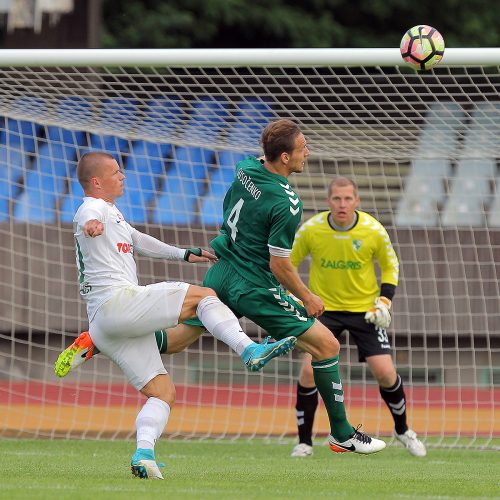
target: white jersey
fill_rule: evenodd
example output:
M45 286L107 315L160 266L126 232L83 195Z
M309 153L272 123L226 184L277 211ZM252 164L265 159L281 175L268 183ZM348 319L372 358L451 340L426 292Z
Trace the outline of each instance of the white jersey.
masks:
M90 197L85 197L83 203L79 208L74 216L73 223L76 251L76 261L79 274L80 293L86 302L89 321L93 318L98 308L115 294L119 288L138 284L136 265L134 257L133 233L137 231L125 221L122 215L115 205L102 199ZM83 230L84 224L91 219L96 219L104 224L104 233L96 237L85 237Z

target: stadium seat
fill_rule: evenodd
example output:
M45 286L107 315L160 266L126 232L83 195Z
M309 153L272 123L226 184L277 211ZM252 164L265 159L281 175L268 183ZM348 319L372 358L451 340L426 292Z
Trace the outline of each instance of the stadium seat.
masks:
M450 175L452 166L448 158L453 155L458 146L458 134L463 128L466 116L464 111L458 103L452 102L436 102L431 105L420 133L415 151L415 157L411 162L411 169L404 183L404 190L397 207L395 221L397 225L422 227L438 225L438 210L445 198L445 181Z
M183 142L188 143L201 144L193 147L181 146L173 150L171 166L168 171L152 214L153 222L167 224L188 224L194 221L196 205L202 194L203 187L213 162L214 153L215 152L201 145L210 144L218 140L225 123L228 113L228 103L223 99L207 96L193 103L189 121L182 132Z
M83 200L84 194L83 189L75 176L74 175L69 183L68 192L64 196L62 200L61 204L59 208L60 214L60 221L63 223L72 223L75 214L78 208L81 204Z
M161 192L153 212L153 222L165 224L188 224L194 221L196 205L202 194L202 189L213 161L214 151L204 148L197 148L179 147L175 149L173 163L163 184Z
M104 100L99 116L99 122L103 130L110 128L113 130L120 130L125 136L136 127L139 115L139 109L135 100L118 98ZM118 157L127 152L129 147L129 140L115 134L99 133L89 133L89 147L81 151L82 154L91 151L103 151Z
M22 191L22 178L24 171L25 163L29 159L20 150L10 149L0 146L0 221L8 220L10 216L10 202Z
M456 169L456 175L451 184L449 196L442 214L442 225L447 226L483 226L486 222L485 209L491 201L491 186L497 174L496 158L500 155L500 102L482 102L475 107L471 114L471 123L466 131L464 143ZM494 216L489 218L494 220Z
M435 226L438 222L438 205L444 199L445 193L445 188L444 181L449 175L451 171L451 163L446 159L429 159L427 160L419 159L412 161L411 172L405 179L404 193L400 199L395 217L396 224L402 226Z
M461 131L464 127L466 115L460 104L452 101L436 101L431 105L421 129L416 150L415 157L444 158L449 157L454 151L457 145L457 133Z
M137 140L132 143L129 152L125 160L126 189L124 195L117 203L125 218L132 223L142 223L147 222L148 208L152 201L158 188L160 176L165 173L165 161L171 155L172 147L167 143L157 143L144 140ZM137 134L150 137L157 136L163 139L172 139L181 122L182 112L182 102L177 98L157 98L149 101L144 110L144 117L137 127Z
M0 136L0 221L9 219L11 201L17 197L22 189L22 180L25 168L28 168L32 161L38 138L42 132L42 126L34 121L3 118L4 127ZM31 117L34 113L44 116L48 110L45 100L27 96L18 99L13 107L18 111L26 110Z
M500 174L495 181L495 188L492 202L489 207L488 226L491 227L500 228Z
M209 226L217 226L222 223L223 209L222 210L224 197L231 184L234 179L235 173L235 165L245 158L246 154L235 153L228 151L224 151L218 154L218 166L213 172L210 178L210 183L209 188L206 194L203 198L200 209L200 219L203 224Z
M500 158L500 143L499 139L500 133L500 102L484 102L478 104L471 114L471 122L466 132L462 153L464 156L482 158Z
M275 115L270 104L258 98L250 97L241 100L237 105L233 120L228 120L227 141L233 150L247 151L251 145L255 146L254 154L258 147L260 137L262 130ZM236 164L251 153L237 153L233 151L223 151L218 154L218 167L212 171L207 192L203 198L200 208L200 221L206 225L219 225L222 221L222 207L224 196L233 180Z
M70 172L71 164L64 159L64 154L60 145L53 145L49 143L48 145L51 149L51 153L49 157L43 156L38 156L34 162L33 169L27 172L24 181L24 190L17 200L14 206L14 218L16 221L40 223L48 222L52 223L56 221L56 203L58 199L64 191L66 181L70 176Z
M144 116L137 128L138 135L143 135L149 137L157 137L161 138L161 142L168 142L174 137L182 121L184 115L182 102L177 96L169 97L155 98L148 101L144 110Z

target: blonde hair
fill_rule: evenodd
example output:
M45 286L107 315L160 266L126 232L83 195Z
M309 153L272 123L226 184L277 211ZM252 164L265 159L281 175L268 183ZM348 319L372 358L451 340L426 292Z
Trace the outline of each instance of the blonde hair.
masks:
M356 183L352 180L346 177L339 176L339 177L334 178L330 183L328 189L328 197L330 197L333 189L335 187L343 187L352 186L355 197L359 196L358 195L358 188Z

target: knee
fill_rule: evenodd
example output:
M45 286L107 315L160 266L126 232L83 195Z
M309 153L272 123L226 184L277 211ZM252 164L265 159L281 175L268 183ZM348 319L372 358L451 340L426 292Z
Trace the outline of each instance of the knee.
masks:
M323 336L319 345L319 359L325 359L333 357L338 355L340 351L340 345L337 339L330 333Z
M397 380L397 372L393 369L387 369L381 370L374 374L380 387L386 389L393 387Z
M176 391L175 386L172 385L172 387L158 393L160 394L157 395L153 397L155 397L162 400L163 401L169 405L172 410L176 400Z
M176 397L176 391L175 386L168 375L158 375L142 388L140 392L147 397L154 397L160 399L166 403L172 408L175 403Z
M211 288L207 287L202 287L202 298L212 296L217 297L216 291Z

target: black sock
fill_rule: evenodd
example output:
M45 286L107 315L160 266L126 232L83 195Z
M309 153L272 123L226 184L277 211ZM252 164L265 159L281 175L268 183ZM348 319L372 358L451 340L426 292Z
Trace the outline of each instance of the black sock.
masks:
M312 431L315 413L318 403L318 391L316 387L304 388L297 382L297 390L296 413L299 441L300 442L312 446Z
M400 434L404 434L408 429L406 411L406 399L402 380L399 374L397 374L397 379L395 384L389 388L385 388L379 387L381 396L387 405L394 420L396 433Z

